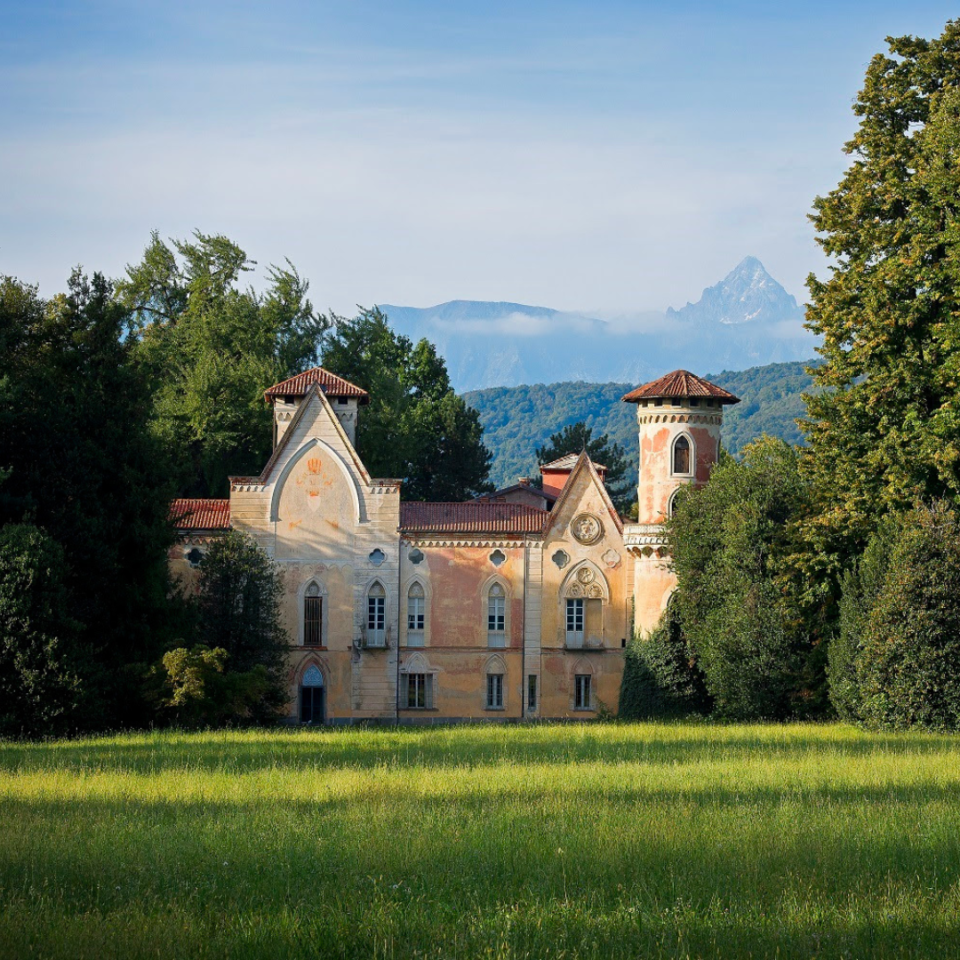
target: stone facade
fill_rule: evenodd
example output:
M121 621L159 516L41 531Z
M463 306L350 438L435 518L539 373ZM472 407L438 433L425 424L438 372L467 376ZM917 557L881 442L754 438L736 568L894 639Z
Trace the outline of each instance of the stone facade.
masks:
M174 510L182 540L171 553L171 566L189 590L208 540L227 526L249 533L282 568L285 587L283 617L290 639L288 720L335 723L363 720L422 722L490 719L589 718L617 708L625 647L632 633L652 629L674 585L665 560L660 526L677 485L705 482L718 452L721 403L697 397L624 398L638 404L640 452L639 522L625 528L606 491L600 468L580 453L546 466L543 492L525 482L465 504L401 504L401 482L370 478L355 447L356 423L368 398L360 389L318 368L266 391L274 410L276 450L260 477L232 478L229 501L178 501ZM680 436L690 445L688 461L675 448Z

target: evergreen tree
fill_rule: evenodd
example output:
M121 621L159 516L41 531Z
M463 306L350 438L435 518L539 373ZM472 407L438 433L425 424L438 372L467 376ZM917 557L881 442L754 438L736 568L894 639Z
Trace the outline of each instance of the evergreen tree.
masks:
M445 364L428 341L422 340L415 344L392 330L385 315L378 308L362 309L356 318L333 317L333 330L324 344L323 367L369 392L370 404L364 407L358 422L357 446L368 471L375 477L402 478L404 500L462 501L492 489L487 480L491 455L482 442L482 431L476 411L466 405L451 387Z
M276 564L252 538L238 531L231 531L213 542L201 565L198 584L199 634L204 646L191 651L179 650L164 658L164 665L174 688L173 706L186 706L191 696L178 691L190 677L190 670L201 665L209 678L212 673L225 673L233 688L218 684L210 699L235 720L244 717L262 721L275 719L276 713L286 702L286 659L290 641L282 625L280 607L283 590L281 573ZM228 689L233 689L225 708L221 699ZM245 690L252 695L236 697Z
M835 191L815 201L814 221L822 247L835 261L829 280L808 279L812 299L807 326L823 337L822 364L811 370L821 391L807 398L809 455L803 464L817 491L817 506L806 525L806 535L818 564L814 583L837 582L849 559L859 554L882 515L909 508L917 498L947 497L956 502L960 491L960 176L960 23L952 21L938 39L888 38L891 56L874 56L855 106L861 124L846 149L854 160Z
M615 507L623 514L628 511L631 503L635 501L634 476L628 472L630 464L623 447L619 443L611 441L606 433L594 438L592 428L580 421L563 427L560 431L551 435L544 445L535 451L538 465L545 464L569 454L578 454L584 450L593 462L606 467L605 484Z
M237 245L223 236L208 236L196 231L191 242L175 241L168 247L155 231L140 263L129 267L117 290L132 316L132 336L137 342L136 356L155 384L153 428L168 449L176 452L180 468L180 494L192 496L227 496L229 476L258 473L271 452L271 414L263 399L263 390L315 364L326 323L307 299L308 284L291 265L270 268L266 293L238 288L239 279L255 265Z

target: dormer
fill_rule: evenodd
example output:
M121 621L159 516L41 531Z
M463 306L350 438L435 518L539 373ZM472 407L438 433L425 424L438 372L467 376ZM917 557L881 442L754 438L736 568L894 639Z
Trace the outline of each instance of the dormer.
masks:
M571 453L549 463L541 465L540 470L542 477L542 487L544 493L549 495L554 499L559 496L578 461L579 455L575 453ZM606 467L598 464L593 464L601 479L605 481Z
M279 443L304 397L313 385L317 385L327 397L351 444L356 447L356 430L359 406L369 403L369 396L366 391L320 367L315 367L271 387L264 394L265 401L272 405L274 414L274 448Z

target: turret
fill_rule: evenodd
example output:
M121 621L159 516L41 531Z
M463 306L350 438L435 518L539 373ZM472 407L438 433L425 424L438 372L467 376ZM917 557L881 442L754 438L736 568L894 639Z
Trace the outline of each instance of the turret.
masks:
M639 446L638 521L625 527L624 536L627 547L634 559L634 632L646 636L656 625L676 584L676 578L668 563L662 523L672 514L673 501L678 489L687 484L705 484L719 456L723 406L740 402L734 395L686 371L678 370L640 387L623 397L623 401L637 404Z
M639 439L638 518L640 524L658 524L671 514L673 497L678 488L686 484L704 485L719 455L723 405L738 403L738 398L719 387L686 371L678 370L640 387L623 397L623 401L637 404Z
M356 447L356 430L359 406L369 403L369 394L355 385L317 366L269 388L264 394L265 400L273 406L274 416L274 448L278 445L286 430L295 416L300 403L312 385L317 384L326 396L352 445Z

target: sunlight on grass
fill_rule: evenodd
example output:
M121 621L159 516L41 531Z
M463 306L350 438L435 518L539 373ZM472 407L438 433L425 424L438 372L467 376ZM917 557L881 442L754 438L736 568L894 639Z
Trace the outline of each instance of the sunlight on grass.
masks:
M927 735L870 736L843 726L618 725L614 724L131 735L71 742L0 745L0 957L349 957L926 956L953 954L960 923L960 739Z

